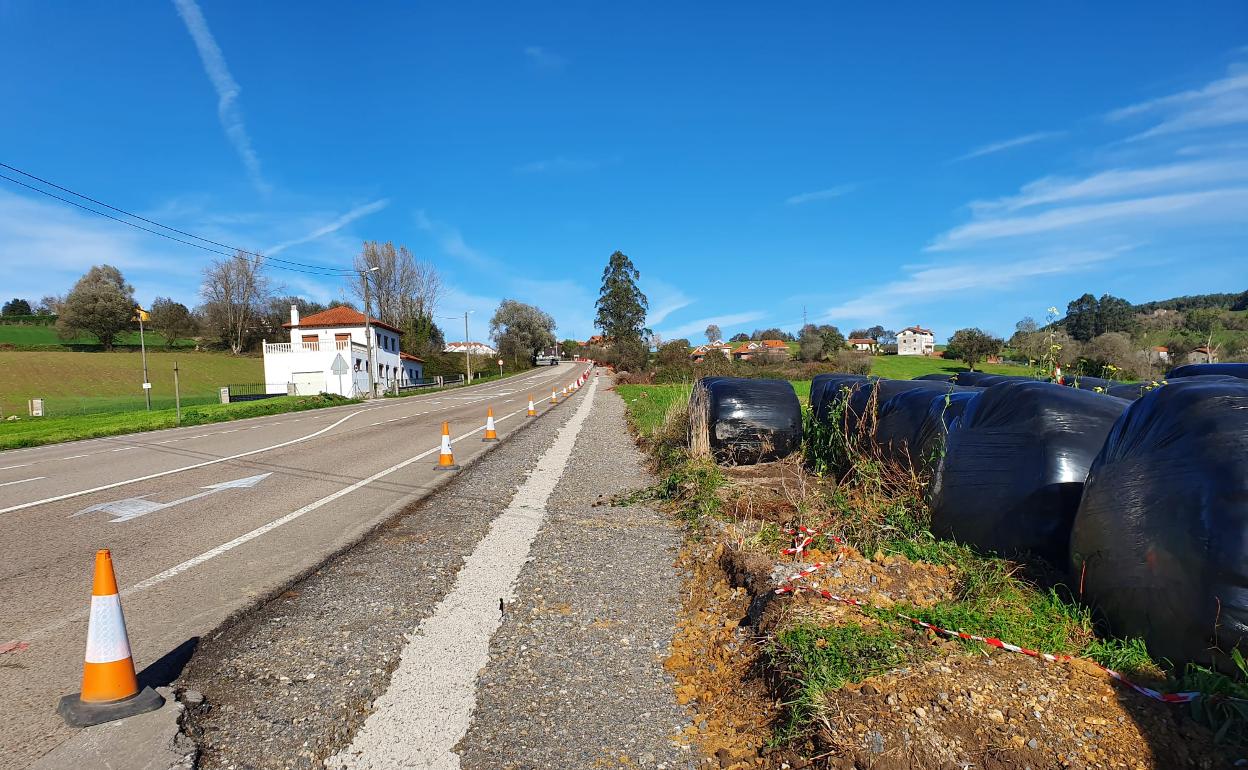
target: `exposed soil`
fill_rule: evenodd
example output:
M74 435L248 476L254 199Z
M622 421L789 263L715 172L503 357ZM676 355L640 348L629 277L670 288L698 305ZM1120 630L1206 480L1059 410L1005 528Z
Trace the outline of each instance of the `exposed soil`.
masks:
M1112 681L1091 662L1050 663L1019 654L947 640L899 620L891 627L910 650L905 667L821 695L815 723L789 745L773 747L769 743L786 714L777 687L783 673L767 669L762 651L780 631L802 620L827 625L857 624L868 628L885 622L808 592L777 596L773 590L806 564L824 564L810 579L832 593L886 608L897 602L923 606L953 598L958 576L955 568L916 563L899 556L867 558L851 547L805 551L800 559L779 556L774 543L763 544L757 536L764 522L800 522L804 484L800 468L790 462L727 470L732 486L722 495L733 521L711 523L685 546L680 562L688 575L680 628L666 667L677 678L676 697L697 710L686 736L726 768L932 768L1214 768L1248 766L1241 753L1215 744L1213 733L1187 716L1187 707L1156 703Z

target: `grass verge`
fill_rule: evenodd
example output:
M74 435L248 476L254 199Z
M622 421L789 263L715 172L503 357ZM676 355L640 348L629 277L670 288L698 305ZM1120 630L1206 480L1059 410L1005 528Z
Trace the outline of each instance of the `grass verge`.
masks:
M65 417L31 418L18 421L0 423L0 450L43 445L78 440L179 427L175 409L151 411L85 415ZM183 407L180 426L191 426L350 404L358 401L334 395L321 394L316 396L289 396L246 402Z

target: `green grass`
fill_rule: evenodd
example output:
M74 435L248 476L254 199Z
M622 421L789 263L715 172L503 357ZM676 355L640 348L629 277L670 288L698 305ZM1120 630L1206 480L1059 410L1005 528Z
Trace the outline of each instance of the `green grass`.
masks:
M28 418L0 423L0 450L178 427L175 409L110 414L94 414L55 418ZM183 407L181 426L205 424L348 404L359 402L338 396L321 394L316 396L286 396L256 401Z
M87 332L72 340L61 340L54 326L15 324L0 324L0 345L6 344L22 347L62 347L66 348L99 347L98 338ZM127 331L119 334L114 344L118 346L140 346L140 336L138 331ZM144 339L149 349L165 348L165 338L156 332L144 331ZM181 348L194 347L195 341L191 339L175 340L174 347Z
M884 673L905 663L908 657L897 632L887 627L869 630L857 625L820 627L809 624L801 624L781 631L767 650L769 664L781 672L782 685L787 692L788 720L777 737L778 742L788 738L810 723L817 713L822 693Z
M4 415L27 415L27 399L44 398L46 417L145 409L141 355L136 351L90 352L56 351L0 351L0 410ZM208 352L148 350L148 364L154 407L172 407L174 398L173 363L177 361L183 405L217 401L218 388L231 384L260 383L263 379L263 359Z
M873 375L893 379L911 379L928 374L941 373L952 375L967 370L966 363L949 359L925 356L906 356L890 355L873 357L871 371ZM1028 367L1011 364L979 364L975 370L993 374L1022 375L1030 375L1034 372Z
M664 384L662 385L618 385L615 389L625 402L629 418L640 436L649 437L662 423L672 403L688 400L692 389L692 385L682 384Z

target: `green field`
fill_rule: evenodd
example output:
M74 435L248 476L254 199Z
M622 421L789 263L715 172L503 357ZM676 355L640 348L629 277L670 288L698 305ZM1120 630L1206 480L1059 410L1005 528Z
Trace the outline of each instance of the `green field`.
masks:
M62 340L57 334L55 327L46 325L0 324L0 345L11 345L19 347L64 347L68 348L99 347L98 339L93 335L86 333L72 340ZM140 334L136 331L128 331L118 335L114 345L125 347L140 345ZM149 349L165 347L165 341L162 335L148 331L143 335ZM194 347L194 340L184 339L175 342L174 348Z
M919 376L936 373L946 373L952 375L968 369L964 362L930 356L907 356L889 355L873 357L871 371L873 375L891 379L912 379ZM1033 375L1033 370L1027 367L1013 364L979 364L975 370L993 374L1018 375Z
M180 424L173 409L82 415L63 417L28 418L0 423L0 450L164 429L179 426L197 425L348 404L358 402L334 395L284 396L255 401L226 404L210 404L183 408Z
M0 351L0 409L5 417L14 414L27 416L27 399L45 398L45 414L50 417L77 414L145 409L142 381L142 360L138 351L89 352L55 351ZM263 381L263 364L260 358L231 356L227 354L187 351L148 351L148 362L154 409L174 406L173 363L178 362L183 405L216 402L219 387L234 384L258 383Z

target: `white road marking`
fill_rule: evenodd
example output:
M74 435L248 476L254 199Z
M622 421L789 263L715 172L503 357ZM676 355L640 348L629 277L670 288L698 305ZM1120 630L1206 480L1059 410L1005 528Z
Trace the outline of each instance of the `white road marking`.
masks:
M201 487L204 491L163 503L146 499L147 495L93 505L68 517L73 518L98 511L103 511L117 517L112 519L110 523L124 522L141 516L215 494L227 490L251 488L273 474L270 472Z
M41 476L39 477L35 477L19 480L1 483L0 482L0 487L24 483L28 482L43 479L47 477Z
M24 467L28 467L34 463L25 463L27 464L22 464L0 467L0 470L7 470L19 468Z
M123 447L109 450L109 451L114 452L126 451L131 450L137 448L132 446Z
M238 459L273 450L308 440L329 431L360 413L354 412L319 430L301 437L276 444L228 456L151 474L52 497L0 509L0 514L11 512L84 495L165 476L185 471L209 466Z
M435 447L330 495L201 554L120 591L123 597L146 590L211 559L223 554L332 501L406 466L439 452L441 447ZM85 619L90 613L86 610L79 610L42 627L21 635L19 639L27 641L42 637L60 629L71 623ZM450 440L456 443L483 430L483 425ZM498 423L520 414L521 409L495 419ZM329 430L359 412L354 413L323 429L319 433Z
M68 460L77 459L90 456L96 453L86 453L88 454L83 454L65 457L60 459L64 460Z
M174 441L178 441L180 439L169 439L169 440L154 442L153 443L157 445L161 445L174 442Z
M476 704L477 674L489 664L489 640L502 622L498 598L514 596L514 583L527 559L545 515L545 506L566 468L578 436L592 408L596 379L587 395L502 513L497 517L456 576L453 588L410 636L385 693L374 702L373 710L348 747L325 763L333 768L422 768L450 770L460 767L460 758L452 749L467 731Z

